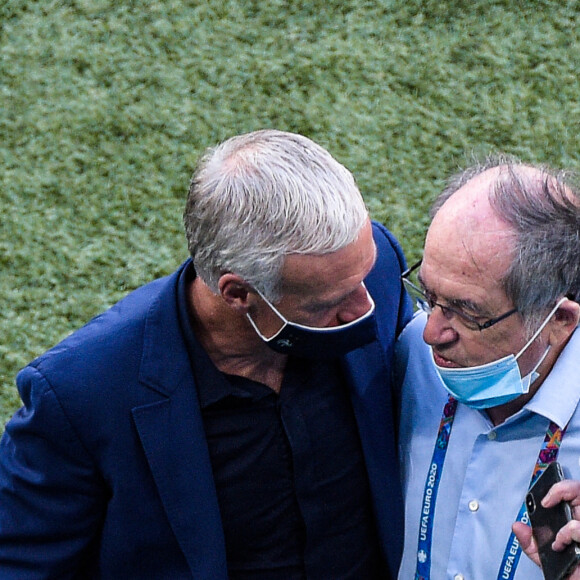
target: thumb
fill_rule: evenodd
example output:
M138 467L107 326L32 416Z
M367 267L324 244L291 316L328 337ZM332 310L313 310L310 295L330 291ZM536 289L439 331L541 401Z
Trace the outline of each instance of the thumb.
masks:
M525 554L535 563L540 567L540 562L537 545L533 537L531 527L521 522L516 522L512 525L512 529L518 540Z

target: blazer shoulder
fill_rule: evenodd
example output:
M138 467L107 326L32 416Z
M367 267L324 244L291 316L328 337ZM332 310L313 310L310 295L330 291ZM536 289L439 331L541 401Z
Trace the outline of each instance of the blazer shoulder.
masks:
M181 334L176 305L177 282L181 269L172 274L149 283L137 289L30 363L17 375L17 384L21 390L30 377L39 376L29 371L33 369L47 381L63 401L101 401L110 396L117 400L129 397L134 392L131 387L141 380L143 366L154 354L155 360L164 358L163 363L168 373L177 373L183 364L179 365Z
M392 330L392 334L396 336L411 319L413 310L411 302L401 282L401 274L407 267L403 251L397 239L385 226L377 222L373 222L373 233L375 242L377 246L377 262L365 282L371 294L375 299L377 314Z
M385 252L393 252L395 257L400 263L401 267L400 268L402 272L406 268L406 262L402 248L399 242L392 232L386 228L383 224L372 220L373 236L379 250Z

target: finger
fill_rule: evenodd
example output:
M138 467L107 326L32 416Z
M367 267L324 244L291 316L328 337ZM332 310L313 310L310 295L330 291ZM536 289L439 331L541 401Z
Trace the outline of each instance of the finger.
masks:
M556 551L560 551L573 542L580 542L580 521L576 520L572 520L559 530L552 544L552 549Z
M541 502L544 507L551 507L557 504L561 501L568 501L572 507L580 507L580 481L574 480L564 480L553 485Z
M512 529L518 540L523 550L530 559L540 567L540 561L538 553L537 545L533 537L531 528L525 524L520 522L516 522L512 525Z

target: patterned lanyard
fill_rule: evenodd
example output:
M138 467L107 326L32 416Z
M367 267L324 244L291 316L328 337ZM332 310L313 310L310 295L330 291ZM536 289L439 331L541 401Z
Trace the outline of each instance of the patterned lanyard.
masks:
M431 551L433 531L433 517L439 484L447 450L452 427L457 407L457 401L450 396L444 408L431 463L425 485L420 520L416 571L414 580L430 580L431 556ZM531 479L530 488L549 464L556 460L565 429L561 429L552 421L549 426L535 465ZM498 580L509 580L513 579L521 554L521 547L515 535L511 532L504 554L498 576ZM524 501L516 520L529 524L529 519Z

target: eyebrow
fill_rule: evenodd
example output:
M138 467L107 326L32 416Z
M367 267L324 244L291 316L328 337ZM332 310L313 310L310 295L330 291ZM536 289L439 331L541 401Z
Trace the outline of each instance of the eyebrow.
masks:
M308 309L310 308L314 311L322 309L329 309L337 306L345 300L352 294L357 291L360 285L362 285L368 290L364 282L366 278L371 272L374 268L376 264L378 258L378 254L376 245L373 240L374 252L373 261L370 268L366 273L363 278L356 287L349 292L341 296L331 300L325 302L321 302L314 304L306 308Z
M348 293L341 296L333 299L329 299L328 301L320 302L311 305L312 310L329 309L335 307L339 305L355 292L356 292L361 284L366 290L366 284L364 284L364 280L362 280L357 287Z
M353 293L358 290L358 286L352 290L339 298L338 298L324 302L317 303L306 307L306 309L314 311L322 309L329 309L337 306L349 297ZM365 289L367 284L364 284L364 281L368 275L369 275L376 265L378 258L378 250L376 244L373 239L373 259L371 265L369 269L365 274L359 285L364 285Z
M444 299L447 304L443 304L457 310L470 312L476 317L491 317L492 315L489 311L485 311L481 306L470 300L466 299ZM432 296L437 297L435 293L430 291L425 284L419 271L417 275L418 281L425 293Z

